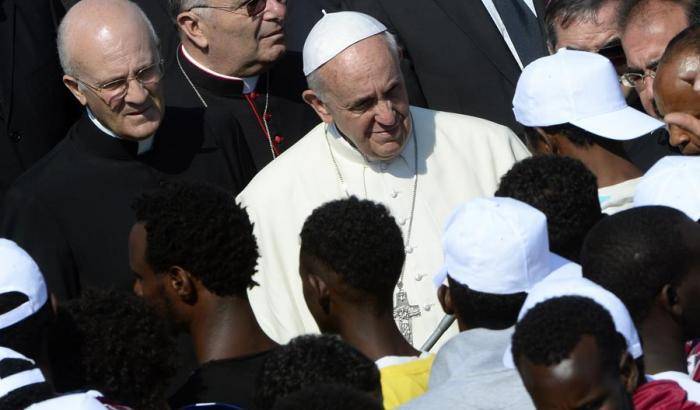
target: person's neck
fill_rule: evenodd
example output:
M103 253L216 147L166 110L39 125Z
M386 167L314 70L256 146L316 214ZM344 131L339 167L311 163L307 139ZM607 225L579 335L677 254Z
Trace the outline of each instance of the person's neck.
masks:
M248 300L244 298L234 297L219 297L211 295L203 298L200 302L203 306L196 311L190 323L189 330L194 344L197 361L201 364L214 360L234 358L267 351L278 345L265 334L256 319Z
M685 342L681 328L672 320L661 313L655 312L651 312L649 316L639 328L639 332L643 343L645 372L652 375L667 371L675 371L687 373L687 366L685 350Z
M624 153L616 148L614 151L597 144L593 144L586 148L579 148L570 154L570 156L581 161L597 178L598 187L601 188L618 184L642 176L642 171L625 157Z
M387 356L419 356L420 352L412 347L401 334L394 320L392 310L390 309L378 316L372 312L370 307L365 309L351 309L338 315L342 318L337 331L345 341L356 348L369 358L374 361Z
M262 74L265 70L261 68L256 64L239 64L232 67L228 62L225 64L221 62L221 59L217 58L211 54L194 46L190 43L184 41L183 46L188 55L198 63L216 73L226 76L239 78L252 77ZM234 60L234 59L230 58L225 59L228 61ZM235 59L237 61L242 59Z

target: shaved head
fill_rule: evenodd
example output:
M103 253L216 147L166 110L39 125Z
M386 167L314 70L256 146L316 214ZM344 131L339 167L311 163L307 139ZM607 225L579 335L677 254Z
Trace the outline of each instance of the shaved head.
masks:
M121 41L124 35L144 38L148 38L147 45L156 49L158 45L158 37L152 25L142 10L135 4L128 0L82 0L77 3L67 12L58 29L57 42L60 63L65 74L76 75L85 68L84 56L93 54L99 50L103 51L110 46Z

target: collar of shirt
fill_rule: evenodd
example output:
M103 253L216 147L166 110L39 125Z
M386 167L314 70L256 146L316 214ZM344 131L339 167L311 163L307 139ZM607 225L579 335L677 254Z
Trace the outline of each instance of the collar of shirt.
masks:
M221 79L228 80L234 80L243 82L243 93L246 94L250 93L255 90L259 76L245 77L240 78L226 75L218 73L206 67L194 59L187 51L185 47L181 45L181 49L183 54L189 61L191 63L201 70L208 74Z
M483 4L504 40L520 68L522 69L523 67L522 63L513 43L501 18L492 0L481 0ZM536 17L537 15L534 5L534 0L523 0L528 7Z
M335 124L331 124L327 129L328 139L330 146L334 154L342 158L351 162L363 165L377 166L383 170L387 169L397 160L403 161L411 172L415 172L416 168L414 151L415 149L415 142L414 129L412 128L402 152L395 158L387 161L377 160L372 161L368 159L361 153L344 137L340 133Z
M92 122L99 130L113 138L123 139L117 135L102 124L94 115L89 108L86 108L87 112L89 118ZM154 136L147 137L148 138L138 141L138 147L137 154L141 155L151 150L153 144Z

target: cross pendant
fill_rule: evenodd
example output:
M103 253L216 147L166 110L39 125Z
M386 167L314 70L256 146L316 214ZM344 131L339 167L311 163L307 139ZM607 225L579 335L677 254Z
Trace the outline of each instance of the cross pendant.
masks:
M410 304L407 298L407 293L403 289L402 285L400 283L396 295L396 300L393 312L393 316L396 321L400 331L406 340L411 344L413 344L413 333L412 318L421 316L420 306L416 305L410 305Z

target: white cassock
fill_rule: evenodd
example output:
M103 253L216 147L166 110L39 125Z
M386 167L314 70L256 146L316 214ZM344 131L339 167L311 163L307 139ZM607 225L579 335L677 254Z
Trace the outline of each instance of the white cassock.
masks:
M305 304L298 267L301 227L315 208L331 200L345 198L348 194L382 203L389 208L406 237L411 218L417 141L418 174L413 221L402 280L407 301L395 315L400 328L414 346L420 347L435 328L444 314L438 302L436 289L431 278L440 269L443 259L441 241L444 221L458 204L479 196L492 196L502 175L516 162L530 155L525 146L508 128L488 121L463 115L411 107L413 130L400 156L390 161L369 161L346 141L333 126L319 124L292 147L258 173L238 198L251 217L261 256L255 278L260 285L249 292L250 300L257 318L265 332L281 344L294 336L319 331ZM454 326L440 341L444 342L456 330Z

